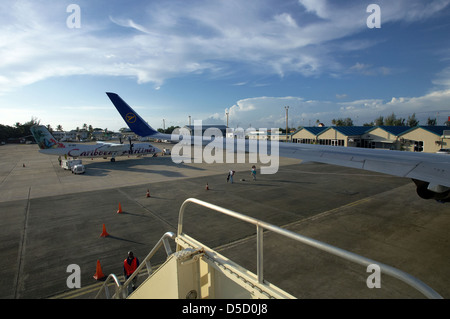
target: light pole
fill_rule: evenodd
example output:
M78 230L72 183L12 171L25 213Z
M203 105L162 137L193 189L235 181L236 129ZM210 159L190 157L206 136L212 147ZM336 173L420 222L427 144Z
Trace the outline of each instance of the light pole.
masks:
M286 114L286 142L288 142L288 112L289 106L285 106Z

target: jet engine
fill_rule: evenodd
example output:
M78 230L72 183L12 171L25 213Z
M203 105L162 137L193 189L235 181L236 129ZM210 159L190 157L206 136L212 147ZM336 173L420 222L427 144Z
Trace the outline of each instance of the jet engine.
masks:
M434 199L439 202L450 202L450 188L440 185L430 185L430 183L419 180L413 179L413 180L416 185L417 189L416 188L417 193L421 198L426 199Z

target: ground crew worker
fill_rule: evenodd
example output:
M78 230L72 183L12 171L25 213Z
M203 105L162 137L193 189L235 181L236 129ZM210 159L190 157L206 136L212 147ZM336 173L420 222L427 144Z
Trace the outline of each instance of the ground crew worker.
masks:
M124 261L124 271L125 281L134 273L139 265L139 261L138 258L134 257L133 253L134 252L130 251L128 252L128 256ZM137 275L133 278L131 285L128 285L128 294L129 294L136 289Z

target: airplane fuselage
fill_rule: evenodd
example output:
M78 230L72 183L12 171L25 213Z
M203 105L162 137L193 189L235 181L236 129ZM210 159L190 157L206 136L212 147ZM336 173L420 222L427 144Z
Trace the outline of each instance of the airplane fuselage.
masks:
M62 156L66 155L70 157L104 157L102 158L110 157L114 158L118 156L135 155L148 155L157 153L160 150L148 143L139 143L135 144L131 147L127 144L104 144L88 145L65 143L59 143L60 147L56 148L43 149L39 150L41 153L49 155L58 155Z

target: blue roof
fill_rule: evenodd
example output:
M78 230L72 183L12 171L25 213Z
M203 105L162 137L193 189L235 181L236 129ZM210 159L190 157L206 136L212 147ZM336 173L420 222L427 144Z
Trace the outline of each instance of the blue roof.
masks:
M411 127L405 126L377 126L380 128L396 136L398 136L407 131L411 129Z
M444 130L450 130L450 127L446 126L419 126L419 127L428 131L439 136L442 136Z
M361 135L377 128L380 128L396 136L398 136L415 129L419 127L439 136L443 135L443 130L450 130L450 127L446 126L418 126L414 127L404 126L332 126L328 127L301 127L314 135L318 135L327 130L332 128L346 136L356 136ZM295 131L298 132L299 130Z
M323 131L327 129L329 127L304 127L302 128L308 131L314 135L318 135L319 134Z
M346 136L354 136L361 135L365 133L371 129L371 127L367 126L335 126L334 129Z

